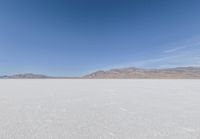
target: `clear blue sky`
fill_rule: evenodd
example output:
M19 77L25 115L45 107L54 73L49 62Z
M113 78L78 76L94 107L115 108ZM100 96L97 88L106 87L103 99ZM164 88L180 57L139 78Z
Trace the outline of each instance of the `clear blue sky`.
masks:
M163 68L181 66L200 66L200 0L186 0L0 0L0 75L22 73L39 73L57 76L76 76L91 72L96 70L123 67Z

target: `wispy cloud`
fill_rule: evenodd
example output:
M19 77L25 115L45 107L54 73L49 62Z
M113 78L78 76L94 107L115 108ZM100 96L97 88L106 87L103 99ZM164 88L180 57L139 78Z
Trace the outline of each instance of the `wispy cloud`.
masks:
M148 68L163 68L182 67L187 67L191 66L200 67L200 37L199 37L197 38L196 38L180 42L169 45L167 45L171 47L171 49L169 49L162 51L156 55L144 55L143 58L141 53L141 59L135 60L131 62L124 64L110 66L105 68L105 69L120 68L129 67Z
M198 51L194 53L192 51L191 53L187 52L180 53L178 54L174 53L167 56L162 56L149 59L136 61L128 65L131 66L143 68L163 68L180 67L187 67L192 66L199 67L200 65L200 54L199 56Z
M188 46L181 46L183 47L179 46L181 47L171 48L173 49L164 50L164 53L169 53L176 52L176 51L184 49L190 47Z
M150 57L150 59L143 60L134 62L133 65L140 67L153 68L160 68L165 67L165 68L169 67L188 66L200 66L200 36L198 36L182 41L173 43L173 44L166 46L170 49L164 50L164 51L160 53L158 57Z
M176 43L169 45L171 48L163 51L165 53L171 53L180 51L186 49L195 47L199 46L200 48L200 38L198 37L197 39L197 37L194 39L192 39L185 41L177 43Z
M171 59L178 57L179 56L165 56L167 57L162 57L149 59L140 61L137 62L140 63L148 63L151 62L149 63L155 62L159 62Z
M175 59L179 59L180 56L178 55L174 55L170 56L160 57L154 58L143 60L137 61L132 63L132 65L136 66L136 67L151 68L156 68L161 66L159 65L165 64L170 62L168 61L173 61Z

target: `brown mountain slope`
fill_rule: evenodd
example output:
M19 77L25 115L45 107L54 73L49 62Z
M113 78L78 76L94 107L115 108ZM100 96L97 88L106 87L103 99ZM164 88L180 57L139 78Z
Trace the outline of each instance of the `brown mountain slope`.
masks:
M0 78L3 79L39 79L52 78L50 77L45 75L39 74L25 73L27 74L21 74L9 75L1 76Z
M130 68L114 69L106 71L98 71L85 76L82 78L95 79L145 79L147 78L152 79L156 78L154 79L200 79L200 67L180 67L176 68L160 69L144 69L134 68Z

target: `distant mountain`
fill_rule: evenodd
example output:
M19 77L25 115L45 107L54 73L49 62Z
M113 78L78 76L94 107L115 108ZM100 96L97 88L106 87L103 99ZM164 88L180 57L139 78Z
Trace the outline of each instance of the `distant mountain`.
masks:
M84 76L82 77L53 77L40 74L31 74L33 73L20 74L10 75L0 76L0 79L200 79L200 67L179 67L175 68L155 69L145 69L139 68L132 67L128 68L125 68L113 69L105 71L101 70Z
M200 79L200 67L179 67L175 68L159 69L143 69L131 67L131 68L112 69L107 71L98 71L85 76L82 78L93 79Z
M0 76L1 79L39 79L52 78L50 77L45 75L39 74L25 73L27 74L20 74L10 75Z

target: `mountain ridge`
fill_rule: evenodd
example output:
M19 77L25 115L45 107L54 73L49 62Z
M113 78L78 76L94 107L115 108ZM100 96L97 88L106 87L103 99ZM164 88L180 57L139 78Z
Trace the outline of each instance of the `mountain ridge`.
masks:
M154 69L146 69L140 68L131 67L127 68L123 68L106 70L107 71L102 70L94 72L90 74L83 76L83 78L96 79L155 79L153 78L158 79L200 79L200 67L180 67L172 68Z
M35 79L39 78L43 79L47 78L51 78L51 77L46 75L40 74L26 73L25 74L21 74L7 75L0 76L1 79Z
M81 77L71 77L67 76L59 77L49 76L41 74L36 74L30 73L20 74L8 75L0 76L0 79L200 79L200 67L177 67L173 68L153 69L149 69L132 67L128 67L126 68L118 68L107 70L99 70L95 72L85 75Z

